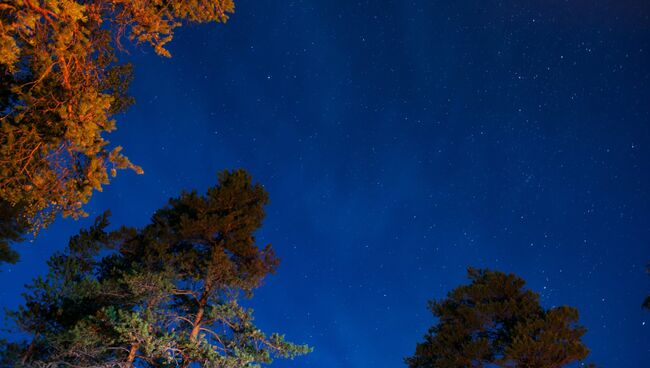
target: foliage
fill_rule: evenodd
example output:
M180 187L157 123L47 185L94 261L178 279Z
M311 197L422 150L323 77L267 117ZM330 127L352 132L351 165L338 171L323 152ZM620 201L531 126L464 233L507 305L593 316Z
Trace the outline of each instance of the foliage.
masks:
M540 306L538 294L524 288L525 281L515 275L470 268L467 272L472 284L461 286L450 292L446 300L430 302L429 308L439 321L425 336L425 341L417 344L414 356L407 358L406 363L412 368L485 367L489 366L543 368L557 368L586 358L590 350L580 341L586 330L577 324L579 312L574 308L564 306L545 310Z
M0 0L0 200L19 209L20 221L27 221L29 231L35 231L51 222L57 214L76 217L85 215L82 208L95 190L100 190L119 169L129 168L141 173L141 169L129 161L121 152L121 146L109 150L105 134L116 129L114 115L134 102L126 93L131 77L131 65L118 63L116 48L120 50L124 37L138 44L150 44L159 56L171 56L165 47L182 21L201 22L225 22L234 10L233 0L150 0Z
M22 235L26 232L27 225L18 214L19 210L18 206L13 206L6 202L0 199L0 263L5 262L14 263L18 260L18 255L11 247L11 243L22 241L23 239Z
M108 214L99 217L91 228L72 238L65 252L57 254L49 260L49 276L35 280L26 296L26 302L12 317L20 328L33 337L29 342L8 344L4 356L4 365L23 367L130 367L188 367L191 363L203 367L254 367L272 362L273 357L293 357L309 352L310 348L288 342L279 334L266 335L255 326L251 310L244 307L239 302L242 296L250 297L266 275L274 271L279 263L270 245L259 249L253 234L261 225L268 196L261 185L253 183L244 170L220 173L218 185L209 189L205 195L189 192L170 200L168 205L155 213L150 224L142 229L124 228L107 233Z

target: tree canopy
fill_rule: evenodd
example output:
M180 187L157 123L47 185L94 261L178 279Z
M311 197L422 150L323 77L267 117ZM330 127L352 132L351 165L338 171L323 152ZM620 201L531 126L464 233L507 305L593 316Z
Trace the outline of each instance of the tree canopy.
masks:
M118 146L110 148L105 135L116 128L114 116L134 102L126 93L132 77L132 66L118 62L118 56L124 39L152 46L157 54L169 57L170 53L165 47L183 21L196 22L225 22L234 10L233 0L83 0L8 0L0 3L0 201L13 207L12 213L20 217L18 221L28 226L23 230L36 231L51 222L57 214L76 217L85 215L81 205L87 202L95 190L100 190L119 169L129 168L141 173L141 169L129 161ZM5 242L0 244L0 252L7 246ZM16 260L13 254L3 260Z
M415 354L405 360L409 368L456 368L497 366L502 367L556 368L587 358L589 351L581 340L587 329L578 325L578 312L575 308L563 306L546 310L541 307L538 294L524 288L525 281L512 274L469 268L468 273L471 283L457 288L450 292L444 301L430 301L429 308L438 321L426 334L423 342L417 344Z
M0 199L0 263L4 262L15 263L18 259L18 255L12 248L12 243L18 242L23 240L23 236L28 228L26 221L20 216L18 208L9 204L9 203Z
M261 226L268 197L261 185L253 183L245 171L228 171L220 173L218 184L202 195L192 192L183 193L154 214L150 224L140 229L125 227L108 232L108 214L101 215L91 227L72 237L65 251L55 254L49 261L49 275L35 279L25 297L25 304L11 315L20 329L31 336L31 340L6 345L1 355L3 366L38 367L131 367L187 367L193 364L203 367L254 367L271 362L274 357L293 357L310 352L309 347L288 342L279 334L266 335L255 326L251 310L239 304L242 297L250 297L266 275L275 271L279 262L270 245L258 247L253 233Z

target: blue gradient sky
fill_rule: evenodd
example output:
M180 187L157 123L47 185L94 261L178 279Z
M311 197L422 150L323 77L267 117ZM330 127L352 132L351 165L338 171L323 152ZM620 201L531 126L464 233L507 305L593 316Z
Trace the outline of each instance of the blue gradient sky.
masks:
M541 295L544 306L571 305L579 308L593 362L605 367L642 367L650 359L650 313L639 306L650 290L650 277L643 272L650 257L650 5L646 0L597 1L297 1L239 0L236 13L226 25L195 25L182 28L171 45L173 59L161 59L145 48L128 56L135 63L136 79L131 90L138 103L118 119L118 130L108 138L145 169L145 176L124 172L102 193L97 193L88 207L93 216L110 207L113 225L144 225L154 211L185 187L202 190L215 183L217 170L244 167L270 191L271 203L259 243L272 242L282 261L278 274L269 278L251 302L263 329L285 332L289 339L315 346L315 353L292 362L277 362L276 367L399 367L434 320L426 309L426 300L441 297L464 281L467 266L486 267L519 274ZM23 261L0 272L2 307L16 307L25 282L45 271L45 259L92 219L80 221L59 220L32 244L19 245Z

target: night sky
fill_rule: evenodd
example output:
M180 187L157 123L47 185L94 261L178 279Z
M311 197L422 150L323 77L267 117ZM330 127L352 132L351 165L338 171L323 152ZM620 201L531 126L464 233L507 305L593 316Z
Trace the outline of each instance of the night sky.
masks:
M162 59L145 46L124 56L135 64L136 78L131 90L138 103L118 118L118 130L107 138L146 170L144 176L124 171L86 206L92 217L80 221L58 220L34 242L16 246L23 260L16 265L5 265L0 277L2 307L16 308L25 283L46 272L45 260L96 215L110 208L114 225L144 226L154 211L183 189L204 190L215 183L218 170L244 167L268 190L271 199L263 229L258 234L259 244L272 243L282 261L276 275L268 277L251 302L262 330L285 332L289 340L314 346L314 354L292 361L276 361L273 367L401 367L434 320L426 308L426 300L443 298L450 290L466 281L466 267L485 267L518 274L540 295L544 306L577 306L588 332L583 340L592 351L589 361L604 367L643 367L650 358L650 312L640 307L650 288L650 276L644 272L650 257L650 5L647 0L605 1L432 1L298 1L238 0L236 12L226 25L188 25L178 32L171 45L172 59Z

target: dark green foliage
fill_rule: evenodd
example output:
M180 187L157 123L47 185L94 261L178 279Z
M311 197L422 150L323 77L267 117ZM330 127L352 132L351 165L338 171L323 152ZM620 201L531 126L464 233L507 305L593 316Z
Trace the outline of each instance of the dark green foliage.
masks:
M407 358L406 362L410 368L453 368L498 366L503 367L558 368L587 357L589 351L580 340L586 330L578 324L578 311L573 307L559 307L545 310L540 306L538 294L524 288L525 281L515 275L485 270L470 269L467 273L472 283L454 289L444 301L431 301L429 307L439 323L428 330L424 342L417 344L414 356Z
M7 202L0 199L0 263L4 262L15 263L18 259L18 255L11 247L11 243L22 241L24 236L27 232L28 226L19 215L20 209L20 205L12 206Z
M253 323L252 311L238 304L241 296L249 296L267 274L274 271L278 263L270 246L259 249L253 234L261 225L268 197L261 185L253 183L244 170L220 173L218 184L202 196L193 191L170 200L168 205L155 213L150 224L142 229L125 228L106 233L107 215L100 216L91 228L72 238L66 251L50 258L48 277L36 279L25 297L27 302L12 316L19 327L33 336L29 343L7 345L3 360L10 366L66 366L73 363L75 367L187 367L194 362L203 367L252 367L271 362L274 357L292 357L310 352L310 348L286 342L279 334L265 335Z

